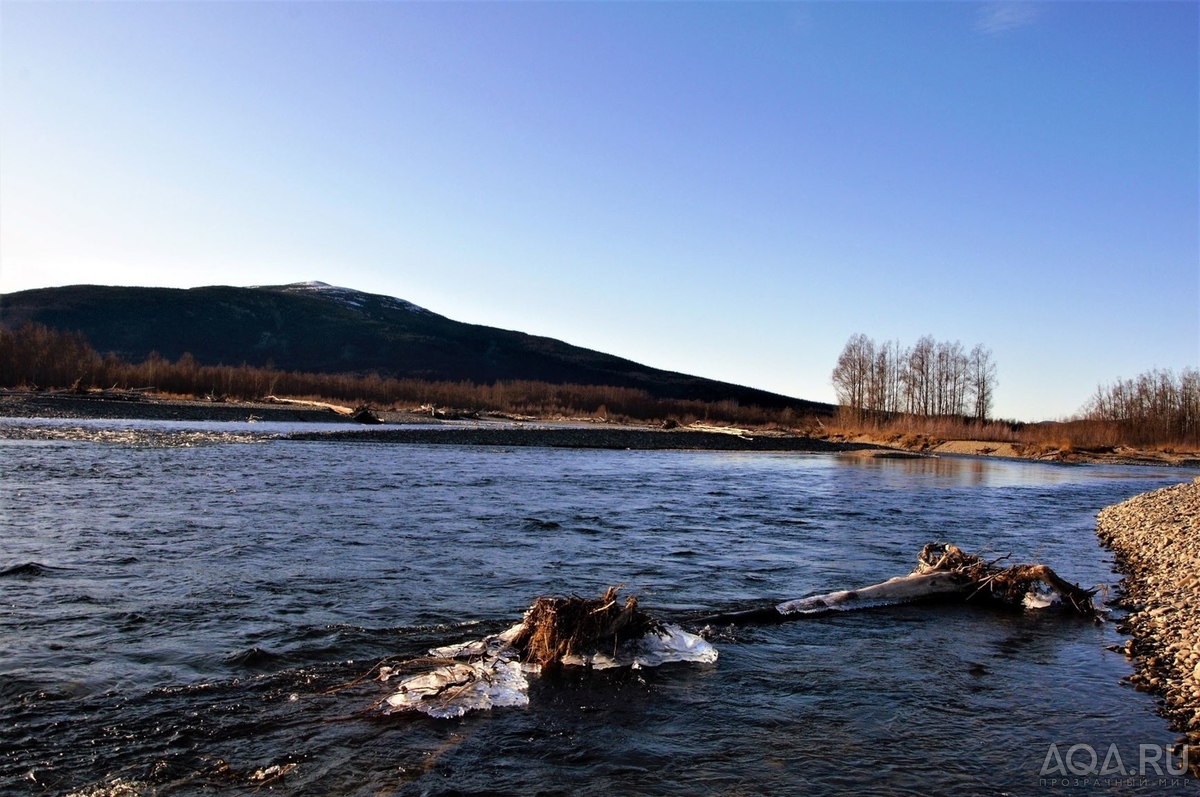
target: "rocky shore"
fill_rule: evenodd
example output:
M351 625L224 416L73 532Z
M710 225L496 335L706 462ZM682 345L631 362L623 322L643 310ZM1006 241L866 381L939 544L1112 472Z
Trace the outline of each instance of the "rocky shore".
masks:
M1138 688L1159 695L1164 701L1161 713L1186 736L1189 762L1194 773L1200 770L1200 477L1194 481L1140 495L1099 512L1096 530L1102 543L1113 550L1119 569L1124 573L1122 606L1129 611L1121 630L1131 635L1124 652L1134 663L1136 673L1129 679Z

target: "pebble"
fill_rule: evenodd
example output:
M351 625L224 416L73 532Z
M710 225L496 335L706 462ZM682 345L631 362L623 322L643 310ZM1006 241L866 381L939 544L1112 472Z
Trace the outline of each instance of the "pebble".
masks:
M1103 509L1097 517L1097 534L1103 544L1113 550L1118 568L1125 574L1122 606L1130 613L1123 625L1133 638L1126 645L1127 656L1136 650L1140 655L1132 659L1136 672L1129 680L1139 688L1146 688L1164 698L1163 714L1176 728L1195 740L1200 734L1200 618L1194 609L1200 593L1200 477L1191 482L1156 490Z

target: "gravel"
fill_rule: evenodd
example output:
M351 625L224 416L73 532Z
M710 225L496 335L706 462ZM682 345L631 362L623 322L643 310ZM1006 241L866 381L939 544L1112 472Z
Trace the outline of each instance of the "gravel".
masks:
M238 402L211 402L168 400L126 394L122 398L104 397L92 395L8 393L0 393L0 417L62 419L98 419L245 422L253 416L254 420L282 422L354 423L330 410L284 405Z
M1118 566L1124 574L1122 606L1129 612L1121 629L1132 637L1125 645L1125 654L1133 661L1136 672L1129 678L1136 688L1157 694L1165 701L1160 712L1185 734L1189 760L1194 772L1200 764L1200 477L1192 482L1152 491L1100 511L1097 520L1097 533L1102 543L1113 550Z
M369 442L467 445L516 447L589 448L648 450L778 451L811 452L837 452L871 450L873 446L851 443L837 443L808 437L748 434L740 435L683 429L665 430L604 426L587 428L531 426L476 426L394 429L375 427L353 430L288 434L288 439L309 440L335 440Z
M521 446L652 450L688 449L743 451L851 452L874 456L899 456L909 454L865 443L837 442L784 433L707 428L658 428L537 421L530 423L507 420L443 420L413 412L377 412L384 425L362 425L328 408L291 404L183 401L131 394L122 395L7 392L0 391L0 417L67 420L103 419L244 422L248 420L319 424L322 430L276 435L294 440L371 442L403 444L443 444L517 447ZM182 446L226 442L253 442L274 436L244 432L174 432L138 430L98 430L81 426L57 426L50 428L25 425L0 430L0 439L83 440L153 446ZM329 424L341 425L341 430L330 430Z

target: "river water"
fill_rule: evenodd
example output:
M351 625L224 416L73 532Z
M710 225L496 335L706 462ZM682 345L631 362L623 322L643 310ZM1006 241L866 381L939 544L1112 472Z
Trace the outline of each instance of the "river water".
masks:
M694 618L874 583L909 571L922 544L936 539L1050 565L1069 580L1110 591L1118 579L1094 535L1094 515L1107 504L1196 475L1178 470L956 459L867 459L834 455L487 448L277 440L172 446L156 443L0 439L0 791L16 794L244 794L267 788L281 794L1020 794L1063 790L1063 775L1089 794L1197 794L1197 782L1140 764L1141 745L1170 746L1174 738L1148 696L1121 684L1131 666L1109 647L1124 641L1114 622L1099 624L1049 613L1004 613L968 606L901 606L829 614L774 626L711 630L719 661L635 670L567 670L532 680L529 706L474 713L452 720L380 714L370 707L390 692L375 680L353 681L384 661L503 630L539 595L594 594L620 583L652 614L695 631ZM1072 763L1086 770L1088 749L1119 757L1129 777L1075 777L1053 759L1079 744Z

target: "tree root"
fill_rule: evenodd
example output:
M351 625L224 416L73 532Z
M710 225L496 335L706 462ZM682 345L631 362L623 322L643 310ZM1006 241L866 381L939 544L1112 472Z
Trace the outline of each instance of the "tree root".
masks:
M997 559L986 563L979 556L965 553L955 546L947 543L929 543L922 548L914 574L951 573L962 575L965 584L975 586L968 596L968 600L981 596L998 603L1014 607L1024 605L1027 596L1041 586L1057 593L1064 608L1082 616L1093 617L1098 613L1093 598L1096 590L1086 590L1061 578L1048 566L1041 564L1023 564L1002 568L996 566Z
M660 624L638 608L636 597L628 596L622 605L617 599L618 587L608 588L599 598L587 599L576 596L564 598L539 597L525 614L522 627L512 641L512 646L520 652L523 661L544 666L552 665L566 656L611 647L615 651L621 642L642 637L661 628Z
M694 622L712 625L735 625L776 623L820 613L939 599L943 600L982 601L1003 606L1018 608L1027 606L1027 598L1033 593L1052 591L1058 595L1062 609L1086 617L1096 617L1099 613L1092 599L1096 591L1083 589L1062 579L1048 565L1024 564L1002 568L997 565L1008 556L988 561L948 543L929 543L920 551L916 568L910 574L858 589L833 592L785 602L773 606L701 618Z

